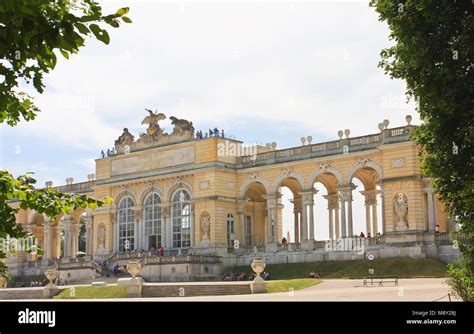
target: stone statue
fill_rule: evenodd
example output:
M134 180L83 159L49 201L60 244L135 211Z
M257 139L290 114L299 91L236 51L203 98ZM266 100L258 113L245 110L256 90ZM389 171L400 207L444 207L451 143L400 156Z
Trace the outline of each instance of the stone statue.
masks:
M407 228L407 223L404 219L408 211L408 206L406 197L403 193L399 193L394 199L393 201L394 205L394 209L399 218L400 219L395 228L397 231L406 230Z
M169 118L174 126L173 133L171 134L176 135L182 135L188 133L192 136L194 135L194 128L192 122L183 119L179 119L173 116L169 117Z
M124 128L123 131L122 136L121 134L115 142L115 145L118 146L127 145L131 145L134 141L134 136L129 132L127 128Z
M106 227L104 225L100 225L97 233L99 249L104 249L105 247L106 228Z
M210 216L208 215L203 215L201 218L201 226L203 233L201 240L203 242L208 242L209 240L210 222Z
M163 133L163 131L158 124L159 121L162 120L166 119L166 116L162 113L158 113L156 110L155 113L151 110L145 108L146 112L147 110L149 114L149 116L147 116L143 119L142 124L148 124L149 126L147 129L147 135L151 137L155 138Z

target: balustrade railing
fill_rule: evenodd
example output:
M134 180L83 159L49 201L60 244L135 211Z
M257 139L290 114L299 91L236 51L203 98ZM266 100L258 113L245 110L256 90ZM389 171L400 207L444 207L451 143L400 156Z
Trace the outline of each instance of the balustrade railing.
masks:
M352 147L360 147L366 145L371 148L384 143L385 140L392 142L391 138L399 138L403 140L408 140L411 132L411 126L405 126L401 127L388 129L380 133L351 138L346 138L338 140L321 143L311 144L302 146L267 152L259 153L255 156L243 156L237 158L237 164L244 165L252 165L261 162L277 160L291 160L292 158L307 154L314 154L317 156L326 155L339 154L345 145Z

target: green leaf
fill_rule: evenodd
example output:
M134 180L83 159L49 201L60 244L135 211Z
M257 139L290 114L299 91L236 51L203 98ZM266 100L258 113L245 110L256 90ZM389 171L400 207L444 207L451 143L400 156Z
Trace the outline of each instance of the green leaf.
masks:
M122 20L127 23L132 23L132 21L129 17L125 16L124 17L123 15Z
M116 13L116 14L122 16L120 15L124 15L128 13L129 12L129 8L127 7L123 7L125 8L120 8Z
M79 32L82 34L86 35L90 33L90 32L89 28L85 25L81 23L77 22L75 25Z
M97 24L91 24L89 28L90 28L93 33L98 40L103 42L105 44L109 44L110 40L110 38L107 32L99 27Z
M60 49L61 54L67 59L69 59L69 53L67 51L61 50Z

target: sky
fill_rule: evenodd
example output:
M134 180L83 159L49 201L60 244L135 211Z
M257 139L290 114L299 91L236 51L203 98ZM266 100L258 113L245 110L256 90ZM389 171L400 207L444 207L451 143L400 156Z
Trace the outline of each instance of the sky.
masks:
M25 87L35 98L36 103L42 111L34 122L24 122L13 128L0 124L0 166L17 175L26 172L34 172L40 186L50 179L54 185L65 184L66 177L73 177L75 182L87 181L87 174L94 172L94 161L102 150L110 148L125 126L136 136L146 128L140 124L147 108L192 121L196 129L218 128L247 143L277 142L279 149L299 145L301 136L312 135L313 143L337 139L337 130L349 128L352 136L378 132L377 125L384 119L390 119L390 127L404 125L405 114L413 114L413 124L420 123L412 103L405 104L405 85L403 81L391 80L378 66L381 49L390 46L388 26L379 21L374 9L368 7L368 1L295 1L291 3L280 1L205 2L193 1L119 1L101 0L105 14L129 5L132 24L122 24L119 29L108 28L112 42L107 46L93 39L87 40L86 46L68 60L61 57L55 69L45 77L46 91L40 95ZM164 122L165 128L171 131L171 124Z

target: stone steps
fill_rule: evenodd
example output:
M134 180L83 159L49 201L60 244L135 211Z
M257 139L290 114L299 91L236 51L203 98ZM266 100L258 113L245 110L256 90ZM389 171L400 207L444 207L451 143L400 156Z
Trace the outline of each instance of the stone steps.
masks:
M144 283L142 290L142 297L179 297L202 296L225 295L236 295L251 294L250 283L230 283L208 284L186 284L184 281L183 284L167 284L163 283L157 284Z

